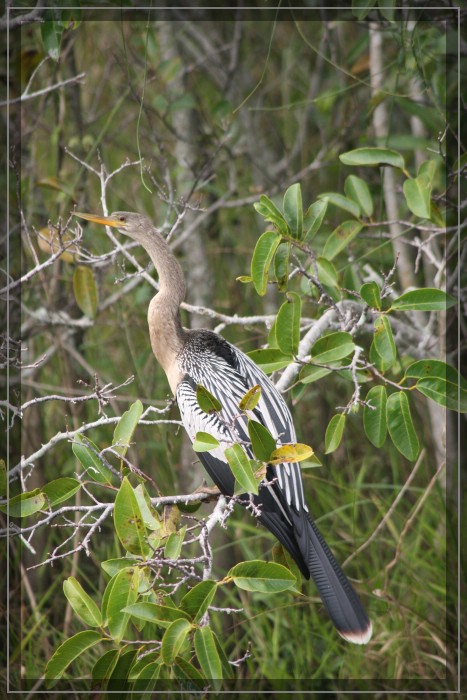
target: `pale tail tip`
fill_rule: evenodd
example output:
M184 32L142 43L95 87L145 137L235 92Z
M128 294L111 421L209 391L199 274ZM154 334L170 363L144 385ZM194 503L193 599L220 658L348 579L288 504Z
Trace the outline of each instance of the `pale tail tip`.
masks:
M340 636L350 643L362 645L366 644L371 640L373 630L371 621L368 626L365 630L355 631L345 631L345 632L338 630Z

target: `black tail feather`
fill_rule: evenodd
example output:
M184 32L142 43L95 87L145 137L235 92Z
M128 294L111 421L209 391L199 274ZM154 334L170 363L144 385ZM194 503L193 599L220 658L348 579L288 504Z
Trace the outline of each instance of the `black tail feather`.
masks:
M296 539L302 556L316 585L321 598L339 634L347 641L358 644L365 644L370 640L372 632L372 625L355 591L336 560L313 520L304 511L300 513L293 513L294 526Z

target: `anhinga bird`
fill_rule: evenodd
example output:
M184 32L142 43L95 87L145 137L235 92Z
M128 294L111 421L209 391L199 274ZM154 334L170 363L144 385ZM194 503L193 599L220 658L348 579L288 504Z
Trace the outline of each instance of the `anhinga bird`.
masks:
M271 381L251 359L220 336L209 330L189 330L182 327L179 315L179 307L185 296L185 282L182 270L166 241L147 218L136 213L116 212L107 217L80 213L76 215L92 222L114 227L143 246L152 260L159 276L159 291L151 300L148 310L149 333L153 352L166 373L172 391L176 397L185 429L193 442L198 431L204 431L214 436L224 445L241 441L250 457L254 457L249 445L246 415L239 412L239 403L249 389L257 385L261 387L260 400L253 412L256 419L266 427L279 444L296 443L295 429L286 403ZM280 465L268 465L266 474L253 501L259 512L257 516L261 523L270 530L290 553L304 576L313 578L323 602L339 634L350 643L366 644L372 635L372 625L355 591L340 567L311 517L304 496L299 463L285 463ZM233 497L235 480L221 446L211 451L197 454L209 475L224 495ZM205 413L199 406L196 393L198 383L204 386L223 406L218 413ZM245 494L239 499L245 506L251 502L251 494Z

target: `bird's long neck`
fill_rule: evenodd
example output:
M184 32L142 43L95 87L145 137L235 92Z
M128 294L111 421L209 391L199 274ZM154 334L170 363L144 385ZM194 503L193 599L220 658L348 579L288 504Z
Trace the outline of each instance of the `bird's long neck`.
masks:
M151 258L158 273L160 289L151 301L148 310L148 320L151 344L154 354L166 373L173 392L179 380L176 359L178 353L184 344L186 332L182 328L179 315L179 307L185 296L185 282L182 270L174 255L166 242L158 232L154 230L141 242Z

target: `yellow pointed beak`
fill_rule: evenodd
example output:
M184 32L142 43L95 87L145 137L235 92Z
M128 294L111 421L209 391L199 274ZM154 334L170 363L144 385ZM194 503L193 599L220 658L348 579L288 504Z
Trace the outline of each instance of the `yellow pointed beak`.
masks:
M121 228L125 225L117 219L110 217L85 213L78 212L74 212L74 216L90 221L94 223L105 225L112 227L119 227Z

